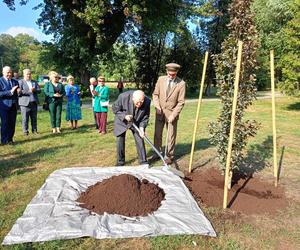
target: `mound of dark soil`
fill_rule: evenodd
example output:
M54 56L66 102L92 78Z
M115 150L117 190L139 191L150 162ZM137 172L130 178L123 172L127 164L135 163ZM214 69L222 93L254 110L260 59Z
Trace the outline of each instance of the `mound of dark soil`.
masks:
M157 210L160 206L163 199L164 201L165 193L158 185L151 183L145 179L141 181L137 178L131 175L123 174L122 175L116 176L106 179L91 186L84 192L80 196L77 200L78 202L82 203L80 206L101 215L105 212L109 214L118 214L128 216L145 216Z
M282 187L275 187L274 184L267 182L255 177L243 177L233 181L234 184L228 194L228 208L232 209L232 210L246 214L265 214L263 213L273 214L277 211L285 208L288 204L288 202ZM207 206L220 207L222 208L223 204L224 180L224 175L221 175L221 171L213 168L210 168L205 170L201 170L193 172L187 176L185 183L196 199Z

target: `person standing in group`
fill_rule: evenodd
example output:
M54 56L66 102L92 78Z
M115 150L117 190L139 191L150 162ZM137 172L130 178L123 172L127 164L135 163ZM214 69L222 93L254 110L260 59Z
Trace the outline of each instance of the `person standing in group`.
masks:
M1 145L9 144L13 144L13 137L15 132L15 128L17 112L17 108L18 96L20 89L17 81L12 78L12 72L11 67L5 66L2 70L3 75L0 79L0 107L1 129Z
M38 94L42 92L41 91L40 87L36 81L32 80L31 74L31 70L29 69L24 69L23 72L23 79L19 81L20 92L19 95L19 100L18 102L21 110L22 120L22 127L23 133L26 137L29 133L28 127L29 119L30 117L31 122L32 132L33 134L37 134L37 116L38 98Z
M90 87L89 85L90 92L92 96L92 106L93 112L95 123L96 129L98 130L99 128L97 122L96 116L96 112L94 110L94 101L95 97L94 95L94 91L97 86L97 79L95 77L91 77L93 78L90 78L89 83L90 81Z
M14 72L13 75L13 79L19 81L19 76L18 72Z
M120 94L123 92L124 86L123 81L120 79L117 84L117 87L119 91L119 95Z
M150 108L151 100L145 96L143 91L140 90L132 91L127 91L119 95L117 101L112 105L112 110L115 115L114 122L114 135L116 136L117 152L117 166L123 166L125 163L125 142L126 132L129 128L132 132L134 137L138 155L140 165L148 165L146 157L145 145L143 140L146 126L148 125L150 113ZM140 129L137 132L132 126L132 122Z
M77 129L78 127L78 120L81 120L82 118L80 103L80 95L81 95L79 86L75 84L73 75L69 75L67 78L67 83L69 83L65 86L66 98L67 96L66 115L66 120L71 122L71 128L73 129Z
M96 114L97 125L98 125L100 135L101 134L106 134L107 130L106 131L107 120L107 116L109 100L109 89L105 84L105 77L99 75L98 80L98 84L93 93L95 97L94 104L94 110Z
M45 84L44 88L44 92L46 96L47 101L49 105L50 121L51 121L52 131L54 133L61 133L61 116L62 110L63 96L65 96L65 90L63 84L59 82L60 77L58 73L54 71L50 71L52 72L49 72L49 76L50 80Z
M179 117L179 115L184 105L185 101L186 84L183 80L177 77L177 73L181 66L175 63L174 63L166 64L166 69L167 75L159 77L154 90L153 95L153 100L156 112L155 123L154 145L161 151L162 149L162 136L164 125L166 124L168 131L167 145L167 150L165 160L167 164L171 164L174 160L175 145L176 141L177 128L177 124ZM152 161L159 157L155 155L152 157Z

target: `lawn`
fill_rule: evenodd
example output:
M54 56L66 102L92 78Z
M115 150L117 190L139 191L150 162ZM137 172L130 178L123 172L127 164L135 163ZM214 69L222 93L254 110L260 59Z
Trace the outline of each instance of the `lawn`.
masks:
M247 216L216 208L201 207L211 221L218 235L216 239L199 236L171 236L144 238L109 240L97 240L90 238L46 242L42 244L23 244L4 248L9 249L295 249L300 248L300 193L300 110L299 99L283 97L277 99L277 116L278 158L281 167L280 184L285 187L287 197L291 200L290 205L285 211L279 211L276 216L260 215ZM83 119L78 130L71 130L64 119L65 113L63 113L62 134L54 136L51 132L49 116L48 112L40 111L38 115L38 126L39 134L23 137L21 129L21 115L18 116L15 139L15 145L11 146L0 147L0 238L1 242L19 216L21 216L26 206L34 196L45 180L54 170L67 167L88 166L96 166L103 167L115 165L115 140L112 134L113 126L113 115L110 109L108 120L108 134L100 136L94 127L92 109L83 109ZM259 176L272 182L272 137L271 114L271 99L257 100L247 113L247 118L255 119L261 123L261 127L256 137L250 140L247 160L253 162ZM213 146L209 144L207 124L216 119L220 106L218 101L213 100L203 102L201 113L193 167L198 168L212 164L217 165L216 152ZM180 117L176 150L179 165L182 170L187 170L197 102L188 102L185 107ZM127 165L137 165L135 145L131 134L127 134L126 157ZM150 138L153 139L154 121L154 109L152 108L151 118L147 132ZM147 154L151 155L150 147Z

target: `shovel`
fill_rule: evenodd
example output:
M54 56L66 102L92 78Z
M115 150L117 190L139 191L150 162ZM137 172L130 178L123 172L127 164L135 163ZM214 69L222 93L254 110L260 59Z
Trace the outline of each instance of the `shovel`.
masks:
M164 158L160 152L159 152L146 135L144 135L144 138L145 140L151 147L155 152L161 159L162 160L165 167L170 171L176 175L182 178L185 178L185 176L183 172L176 169L172 168L165 162ZM140 131L138 127L137 127L135 123L132 123L132 125L139 133Z

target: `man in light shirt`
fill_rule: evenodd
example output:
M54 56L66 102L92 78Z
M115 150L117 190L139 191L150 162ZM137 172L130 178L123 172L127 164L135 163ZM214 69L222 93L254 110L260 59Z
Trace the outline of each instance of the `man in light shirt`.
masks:
M13 138L15 131L15 127L17 112L17 108L18 94L20 90L18 84L17 80L12 79L12 72L11 67L5 66L2 70L3 77L0 78L0 107L1 129L1 145L12 144L13 142Z
M25 136L29 134L28 126L29 120L30 117L31 122L32 132L33 134L37 134L37 117L38 97L38 93L42 93L40 87L36 81L32 80L31 75L31 71L28 69L24 69L23 72L23 79L19 81L20 92L19 93L19 105L21 110L22 120L22 129Z

